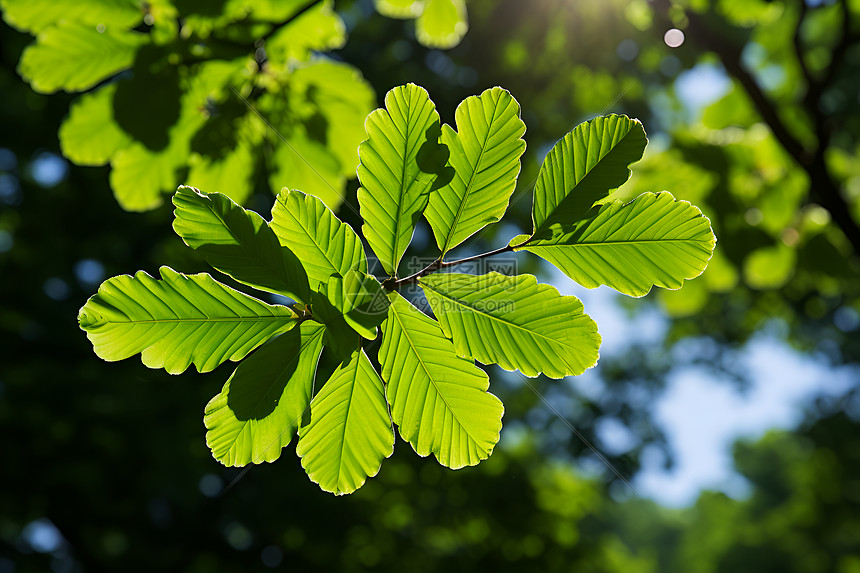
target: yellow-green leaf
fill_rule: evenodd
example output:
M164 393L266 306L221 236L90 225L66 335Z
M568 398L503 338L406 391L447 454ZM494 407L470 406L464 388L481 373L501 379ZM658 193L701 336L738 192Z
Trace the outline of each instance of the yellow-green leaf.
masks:
M207 429L206 441L216 459L228 466L242 466L252 463L272 462L279 457L283 448L288 445L303 419L308 417L308 409L313 387L316 368L322 348L325 328L318 323L307 321L296 328L267 343L238 366L219 394L212 399L205 408L204 423Z
M495 363L507 370L517 369L526 376L534 377L542 373L550 378L561 378L568 375L578 375L596 364L601 339L594 321L584 313L582 303L575 296L561 296L553 286L539 284L533 275L506 276L495 272L480 276L449 273L435 273L419 279L428 300L446 335L451 338L458 354L485 363Z
M602 284L632 296L645 296L653 285L669 289L679 289L685 280L699 276L704 270L713 252L716 240L708 220L699 209L685 201L676 201L670 193L663 192L658 194L646 193L625 204L618 200L604 205L591 217L571 226L554 226L549 229L552 235L544 239L525 240L525 236L516 237L510 242L518 250L527 250L549 261L578 283L588 288L594 288Z
M363 485L367 478L377 475L383 459L393 454L394 438L392 423L384 393L383 383L364 351L360 349L355 351L349 361L341 364L310 403L310 422L301 428L296 450L311 480L319 484L322 489L339 495L351 493Z
M217 282L208 274L184 275L164 266L160 269L161 281L140 270L135 276L123 275L108 279L80 310L78 321L92 343L96 354L107 362L121 360L140 353L143 364L151 368L163 368L171 374L182 373L193 363L199 372L209 372L227 360L238 361L267 340L297 325L297 315L286 306L270 305Z
M399 294L394 292L389 294L389 315L382 327L382 342L379 353L383 379L387 382L387 396L393 419L401 436L422 456L434 454L441 465L455 469L476 464L489 457L499 439L504 408L500 400L488 392L489 382L487 375L470 360L457 356L453 344L445 336L438 323L422 313Z

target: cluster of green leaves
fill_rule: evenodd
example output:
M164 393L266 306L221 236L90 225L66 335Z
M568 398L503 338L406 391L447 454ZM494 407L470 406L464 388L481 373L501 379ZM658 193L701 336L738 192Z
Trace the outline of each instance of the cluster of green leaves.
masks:
M74 163L86 166L111 165L110 184L122 209L141 212L160 206L164 195L182 183L225 193L241 204L251 194L258 171L266 175L273 190L286 185L315 194L333 208L340 204L347 178L354 176L357 148L363 137L362 121L375 105L375 92L354 67L319 54L345 45L346 29L331 0L151 0L1 0L4 20L13 26L37 37L22 55L18 71L37 93L85 92L73 105L59 132L62 151ZM396 18L417 18L417 41L434 48L453 47L467 30L465 6L462 0L378 1L379 13Z
M431 48L452 48L460 42L468 30L468 18L465 0L375 0L375 5L378 12L391 18L406 19L415 19L415 36L420 43Z
M85 92L74 103L58 134L63 154L78 165L98 166L110 163L110 183L119 204L128 211L150 210L162 203L162 192L172 192L182 182L226 193L241 204L253 190L256 172L265 172L274 190L285 184L315 193L333 207L339 203L347 178L353 175L357 146L363 138L362 120L375 106L375 93L355 68L318 54L344 45L346 38L345 24L333 10L333 1L279 0L2 0L3 18L12 25L37 37L21 56L18 71L38 93Z
M441 271L463 262L444 260L450 250L504 215L517 181L525 145L519 103L498 86L463 101L456 110L456 129L442 123L425 89L409 83L387 93L384 107L371 113L366 122L367 138L359 147L358 194L364 236L388 277L382 283L371 274L360 236L315 196L286 188L276 197L270 222L221 195L181 186L174 197L176 233L215 269L245 285L297 301L292 307L270 304L221 284L207 274L185 275L163 266L159 280L143 272L108 279L80 311L79 321L101 359L118 360L140 353L145 365L179 374L192 364L203 373L229 360L244 360L205 409L206 440L216 458L229 466L275 460L298 431L297 451L309 476L325 490L345 494L360 487L394 449L393 423L420 456L434 455L442 465L456 469L488 458L499 438L504 405L488 391L489 378L474 360L531 376L576 376L596 363L601 338L577 297L564 295L530 275L507 276L493 272L479 276ZM675 289L704 270L716 243L708 220L695 207L666 193L645 193L628 203L610 200L609 194L630 177L629 164L641 158L647 141L641 122L613 114L583 123L558 142L545 159L534 189L533 233L513 238L508 246L480 256L523 250L540 255L587 288L603 284L634 297L644 295L653 285ZM433 231L440 255L422 271L400 279L399 265L422 214ZM436 320L418 309L398 291L415 282L423 289ZM317 366L324 346L337 367L322 385L316 382ZM381 331L377 369L371 357Z

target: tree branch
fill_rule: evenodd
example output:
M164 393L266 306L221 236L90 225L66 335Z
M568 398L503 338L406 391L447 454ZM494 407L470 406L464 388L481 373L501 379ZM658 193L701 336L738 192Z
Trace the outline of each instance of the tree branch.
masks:
M799 164L805 166L809 164L812 155L788 129L777 113L777 108L764 92L756 80L742 62L742 53L739 47L729 44L712 32L700 16L688 13L690 36L700 40L704 45L717 54L723 65L731 76L735 77L745 90L759 114L782 146Z
M836 72L852 42L850 15L846 0L840 0L843 14L842 36L835 48L830 66L824 77L811 84L807 96L801 104L813 120L818 141L814 148L808 149L790 132L779 116L776 104L767 96L750 71L742 64L741 47L727 42L724 35L714 32L703 17L693 12L687 12L689 37L717 55L730 76L734 77L744 89L763 121L767 124L777 141L808 175L810 184L808 195L809 199L819 204L829 212L833 221L841 230L852 246L855 257L860 257L860 226L851 215L847 203L841 193L840 187L831 174L824 158L830 137L824 121L820 114L819 99L824 90L834 80ZM668 16L671 0L650 0L667 26L671 23ZM800 20L794 34L799 34ZM801 21L806 12L801 9ZM797 56L802 60L802 53Z
M837 72L844 61L845 56L851 44L859 38L855 35L851 35L851 13L846 0L841 0L839 2L842 14L842 23L840 37L832 50L830 63L827 67L822 77L810 84L810 88L805 102L807 106L819 112L819 107L820 99L824 91L832 84Z
M801 72L807 83L807 94L811 90L813 85L816 83L806 63L803 51L801 32L802 28L808 9L806 0L798 0L800 6L800 10L793 34L793 45L795 53Z

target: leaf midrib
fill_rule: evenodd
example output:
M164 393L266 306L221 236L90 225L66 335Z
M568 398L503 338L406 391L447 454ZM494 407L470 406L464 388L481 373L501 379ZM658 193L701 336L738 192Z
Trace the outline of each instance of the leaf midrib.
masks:
M361 365L361 356L363 352L360 348L357 357L356 364L353 373L349 399L349 404L347 408L347 413L344 422L340 451L338 462L338 467L337 478L334 486L340 491L340 481L344 464L343 462L346 443L347 429L349 425L349 421L352 410L353 401L355 396L355 391L358 379L358 371Z
M549 337L539 332L527 329L521 325L511 322L479 310L469 305L462 302L461 300L445 294L433 287L427 284L422 281L422 283L442 297L452 302L481 316L487 317L503 324L514 327L526 333L540 337L550 343L554 343L564 346L569 346L558 340Z
M407 107L409 114L406 121L404 136L403 159L401 167L400 194L400 199L397 206L397 214L395 218L395 225L394 234L392 240L392 258L391 262L392 276L396 276L400 260L398 256L401 227L404 205L406 198L408 192L418 178L418 173L407 186L407 168L410 161L409 154L409 138L411 131L415 126L413 126L413 118L416 113L420 115L421 110L416 110L413 104L413 91L409 89ZM430 117L432 122L433 115L431 111Z
M215 209L214 202L210 199L207 208L221 223L223 227L234 241L234 244L241 246L244 252L252 254L248 258L258 261L263 268L272 273L272 276L282 280L286 279L281 274L282 269L269 264L266 258L261 256L259 248L253 248L239 237L228 224L224 217ZM285 280L278 294L283 294L295 299L299 302L305 302L293 294ZM249 281L241 280L225 272L229 276L242 283L262 290L266 290L263 285L258 285ZM253 232L257 230L254 227L253 215L246 215L251 226ZM268 227L267 221L263 220L263 225Z
M572 247L570 248L585 247L606 247L624 245L631 245L655 243L668 243L672 244L679 243L689 243L707 245L712 242L704 239L639 239L637 240L616 241L586 242L562 243L542 244L538 242L528 244L522 247L514 247L515 251L521 248L527 250L531 248Z
M553 206L552 210L545 214L544 220L538 227L536 224L533 236L545 230L549 225L556 224L552 221L553 216L560 206L571 198L577 189L584 184L588 184L589 177L592 176L594 171L611 156L620 151L619 148L624 142L633 132L634 126L630 125L626 133L620 137L612 147L590 167L586 171L584 175L577 181L573 185L558 202ZM571 143L561 154L559 160L562 164L562 171L564 168L564 153L569 149L573 154L573 147L586 135L591 138L590 125L584 132ZM628 181L630 176L629 164L624 165L628 172ZM581 216L587 213L588 207L584 212L579 215ZM588 143L586 143L586 155L587 153ZM606 189L608 195L611 189ZM541 173L539 174L539 182Z
M451 413L452 417L456 420L459 426L463 428L473 443L477 444L478 440L474 437L460 420L455 411L450 405L446 398L437 385L428 368L417 349L418 348L413 342L405 325L400 317L398 312L392 304L392 312L397 319L404 337L406 338L414 354L417 358L422 368L425 372L429 380L437 394L442 400L446 407Z
M499 106L499 100L494 102L493 113L487 129L478 159L473 167L472 173L466 187L457 212L447 235L442 252L443 258L449 249L449 245L452 240L455 231L464 210L473 184L479 170L478 168L486 151L487 143L490 137L491 128L496 118L496 113ZM459 130L456 134L458 141L460 137Z
M137 320L117 321L119 320L106 320L103 324L147 324L170 323L189 323L196 322L200 323L221 322L229 322L280 321L288 321L297 320L297 316L261 316L257 315L248 317L241 316L235 317L215 317L189 318L161 319Z

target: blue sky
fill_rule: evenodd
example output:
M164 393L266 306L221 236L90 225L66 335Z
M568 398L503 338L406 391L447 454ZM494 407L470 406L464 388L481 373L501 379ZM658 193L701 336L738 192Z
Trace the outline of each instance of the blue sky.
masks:
M652 498L664 505L678 507L693 503L703 489L720 490L734 497L742 497L747 491L746 481L732 469L732 444L739 438L756 439L772 428L790 429L797 426L813 397L823 394L836 396L844 393L860 375L855 367L832 368L822 360L793 350L774 333L764 331L736 354L736 367L749 374L751 385L744 393L739 392L734 381L717 377L711 370L682 362L668 374L664 393L651 406L656 423L666 432L676 463L671 472L663 469L664 458L657 448L647 449L643 458L643 468L632 482L640 496ZM601 361L623 360L624 350L633 342L653 343L655 351L661 346L666 324L659 312L651 308L632 321L616 302L622 296L605 287L592 290L585 289L559 273L554 273L550 282L559 287L560 293L578 296L584 303L586 312L597 322L602 336ZM605 444L622 449L632 444L628 430L611 423L597 426L598 435ZM607 391L588 373L570 380L584 394Z

